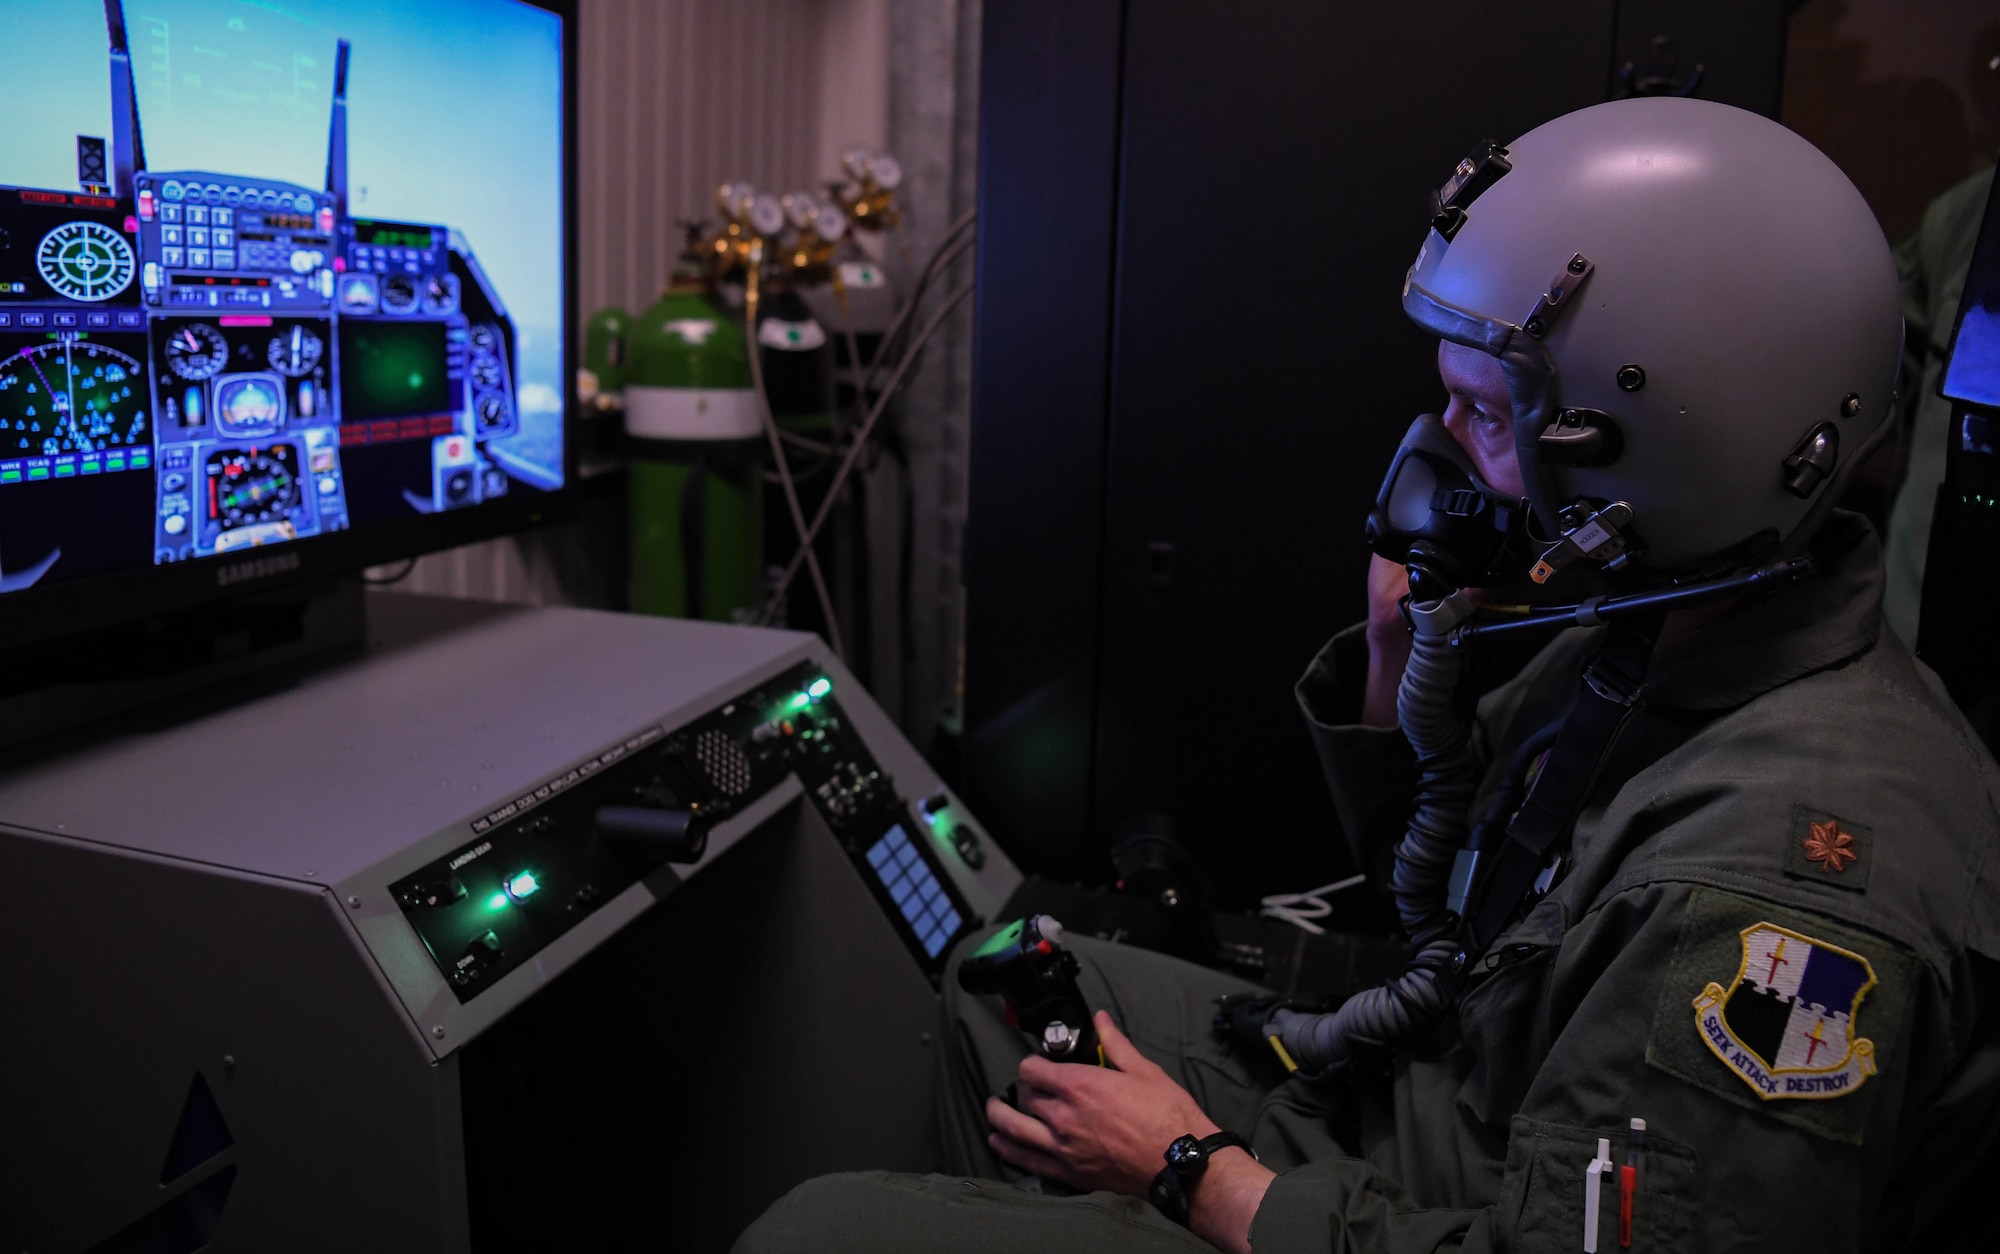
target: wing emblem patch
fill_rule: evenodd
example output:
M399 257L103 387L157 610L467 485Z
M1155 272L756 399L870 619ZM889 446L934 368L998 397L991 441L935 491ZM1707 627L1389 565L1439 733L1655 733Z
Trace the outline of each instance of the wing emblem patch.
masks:
M1742 929L1740 969L1727 987L1711 981L1693 1001L1697 1029L1708 1048L1764 1100L1837 1098L1857 1090L1875 1070L1873 1042L1856 1035L1855 1022L1863 999L1878 981L1870 964L1863 956L1766 921Z

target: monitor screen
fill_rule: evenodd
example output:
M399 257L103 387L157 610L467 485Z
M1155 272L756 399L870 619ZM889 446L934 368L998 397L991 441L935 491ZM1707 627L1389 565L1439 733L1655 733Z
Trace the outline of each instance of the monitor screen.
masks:
M340 325L339 342L342 365L342 421L350 425L373 419L423 417L451 413L453 396L447 380L447 345L445 325L435 322L386 323L349 318Z
M519 519L521 503L564 488L565 28L557 12L518 0L236 0L49 0L0 12L0 245L0 605L88 579L186 566L244 550L349 535L375 538L339 551L373 560L470 537L470 518Z
M1964 404L2000 409L2000 195L1989 194L1980 234L1977 239L1959 305L1959 313L1940 386L1941 395Z

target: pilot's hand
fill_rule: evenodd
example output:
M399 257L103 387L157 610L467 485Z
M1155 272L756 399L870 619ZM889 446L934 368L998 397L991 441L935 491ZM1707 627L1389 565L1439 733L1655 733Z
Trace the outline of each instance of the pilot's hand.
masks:
M1094 1018L1109 1067L1054 1062L1032 1054L1019 1067L1020 1110L992 1097L986 1109L994 1131L988 1143L1006 1162L1085 1191L1105 1190L1143 1198L1164 1164L1164 1150L1180 1135L1207 1136L1219 1130L1180 1084L1136 1049L1102 1010ZM1190 1195L1190 1227L1225 1250L1247 1250L1248 1226L1274 1174L1245 1153L1233 1148L1218 1152Z
M1363 696L1361 722L1370 727L1392 728L1398 725L1397 692L1411 653L1411 640L1399 603L1410 591L1406 567L1379 556L1372 556L1368 576L1368 614L1365 632L1370 654Z

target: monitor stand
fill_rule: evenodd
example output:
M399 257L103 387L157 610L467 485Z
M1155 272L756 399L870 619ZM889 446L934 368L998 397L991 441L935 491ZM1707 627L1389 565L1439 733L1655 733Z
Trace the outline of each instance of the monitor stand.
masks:
M63 752L92 737L110 719L148 709L154 716L137 721L166 727L200 709L289 685L309 670L360 653L366 641L366 593L360 581L341 579L282 589L0 651L0 746L13 762ZM120 730L135 730L129 719Z

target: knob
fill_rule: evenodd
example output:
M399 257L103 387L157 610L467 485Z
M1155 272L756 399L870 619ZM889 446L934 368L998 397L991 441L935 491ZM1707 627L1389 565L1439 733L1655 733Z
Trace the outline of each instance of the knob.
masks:
M696 862L705 852L707 829L690 811L637 805L605 804L594 813L598 833L613 850L626 855L651 861Z

